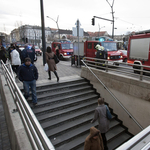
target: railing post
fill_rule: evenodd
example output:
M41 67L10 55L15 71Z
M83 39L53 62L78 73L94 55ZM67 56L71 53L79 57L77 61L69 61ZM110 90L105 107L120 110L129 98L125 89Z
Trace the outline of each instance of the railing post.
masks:
M108 72L108 61L104 62L106 63L106 72Z
M140 73L140 79L142 82L143 76L143 66L141 66Z

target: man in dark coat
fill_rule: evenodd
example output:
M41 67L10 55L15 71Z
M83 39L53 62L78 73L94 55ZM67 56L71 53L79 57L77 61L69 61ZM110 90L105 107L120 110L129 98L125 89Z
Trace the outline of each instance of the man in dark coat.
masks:
M29 57L31 59L31 63L34 64L35 54L35 49L31 46L29 45L28 44L22 52L22 57L24 61L25 59L25 58Z
M84 145L84 150L104 150L102 137L101 136L100 131L95 128L96 127L91 127L90 129L90 133L86 138Z
M29 87L31 88L32 96L33 105L35 106L37 103L36 88L36 81L38 78L38 71L36 67L31 63L31 59L28 57L26 58L25 59L25 63L20 66L18 70L18 76L19 80L23 82L24 90L24 96L27 100L29 96Z

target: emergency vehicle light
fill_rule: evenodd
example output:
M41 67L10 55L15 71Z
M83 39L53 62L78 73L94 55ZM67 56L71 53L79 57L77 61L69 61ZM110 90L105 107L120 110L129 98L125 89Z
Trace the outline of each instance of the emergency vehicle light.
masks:
M101 42L105 41L105 39L103 38L99 38L100 43Z

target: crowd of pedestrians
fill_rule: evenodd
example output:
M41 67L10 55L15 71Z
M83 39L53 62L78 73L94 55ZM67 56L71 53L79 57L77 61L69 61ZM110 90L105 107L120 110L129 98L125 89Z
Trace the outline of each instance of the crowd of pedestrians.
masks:
M11 61L10 62L12 69L16 75L16 79L17 78L22 82L23 82L24 93L24 97L28 100L30 88L31 89L32 97L32 102L34 106L37 104L36 87L36 81L38 78L38 70L34 64L35 56L35 47L27 44L25 45L23 50L21 51L17 45L13 44L11 44L9 48L7 50L3 47L4 46L0 47L0 60L2 60L6 65L7 61ZM47 47L47 52L45 52L46 60L47 63L49 68L48 71L49 78L47 79L51 80L51 71L54 72L54 73L57 78L57 82L59 82L59 78L57 72L56 73L57 68L54 59L54 52L52 52L51 47Z

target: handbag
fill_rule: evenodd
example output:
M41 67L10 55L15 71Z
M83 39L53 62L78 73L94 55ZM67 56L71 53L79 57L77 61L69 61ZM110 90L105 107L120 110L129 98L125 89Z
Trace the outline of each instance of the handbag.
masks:
M49 70L47 62L44 67L44 69L47 73L48 72L48 68Z
M107 106L108 105L104 105L106 106L106 116L108 120L111 120L112 118L112 116Z
M59 59L58 59L57 55L54 54L54 58L55 64L59 63Z

